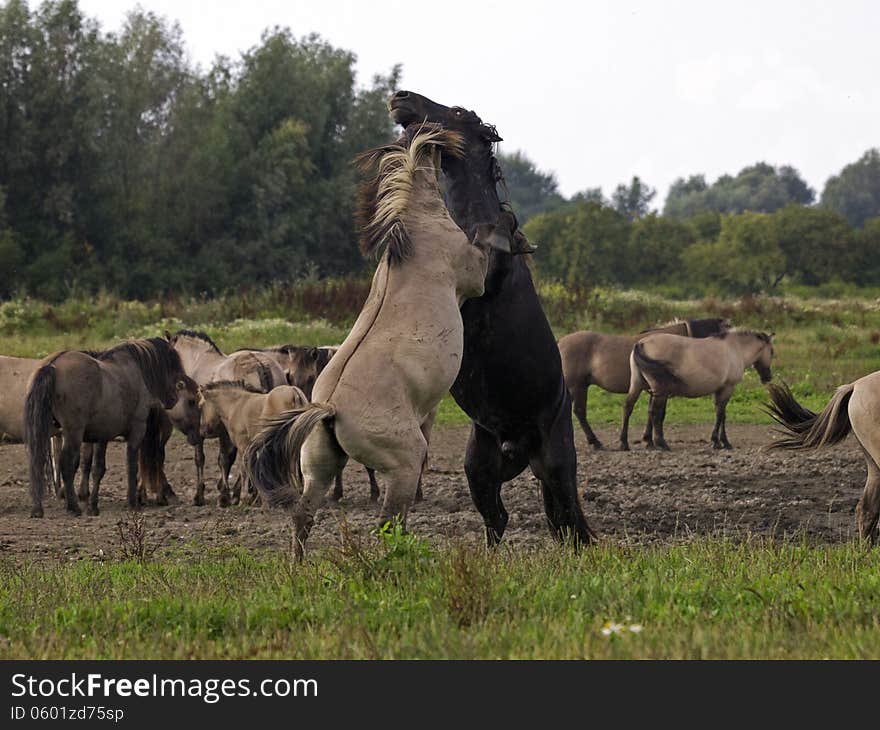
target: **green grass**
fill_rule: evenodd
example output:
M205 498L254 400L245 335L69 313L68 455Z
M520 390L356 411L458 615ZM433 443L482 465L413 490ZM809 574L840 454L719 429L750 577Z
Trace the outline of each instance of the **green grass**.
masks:
M500 549L494 552L458 543L433 548L413 537L390 533L381 541L358 544L350 538L297 566L280 557L235 550L162 555L162 561L80 562L73 564L15 565L10 557L0 563L0 658L827 658L880 658L880 552L856 545L810 546L804 543L718 537L669 546L629 548L604 544L575 554L561 546L532 551ZM619 632L602 633L612 622L620 625Z

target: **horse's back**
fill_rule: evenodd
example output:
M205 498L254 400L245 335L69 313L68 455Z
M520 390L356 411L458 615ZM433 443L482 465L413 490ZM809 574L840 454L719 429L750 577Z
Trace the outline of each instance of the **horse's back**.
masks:
M595 384L604 389L612 392L625 393L629 385L629 355L637 338L623 335L613 335L591 331L580 331L564 337L558 341L564 378L569 387L581 385Z
M658 333L642 338L639 343L641 352L648 358L659 363L679 380L684 391L676 394L688 397L697 397L715 392L737 377L728 347L721 338L696 338L665 333ZM742 375L740 370L738 377Z

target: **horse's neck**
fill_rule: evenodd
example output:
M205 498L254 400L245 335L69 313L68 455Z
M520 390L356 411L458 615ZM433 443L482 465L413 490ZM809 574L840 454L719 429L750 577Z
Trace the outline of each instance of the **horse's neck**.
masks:
M727 339L731 340L731 346L737 353L743 364L744 369L751 366L757 358L762 345L756 338L746 335L733 334L729 335Z
M228 359L223 355L217 352L206 343L202 347L202 343L188 343L186 347L179 348L175 348L180 356L185 372L191 375L198 372L211 372L217 369Z
M214 391L211 395L215 409L228 430L232 419L244 409L252 399L264 397L263 394L252 393L242 389L231 388Z

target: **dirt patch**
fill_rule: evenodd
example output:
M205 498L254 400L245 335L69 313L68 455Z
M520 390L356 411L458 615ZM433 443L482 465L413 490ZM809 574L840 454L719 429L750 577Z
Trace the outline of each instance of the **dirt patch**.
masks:
M649 452L637 443L631 453L589 451L581 433L577 434L580 488L589 520L606 539L643 544L723 531L782 536L801 532L818 541L837 542L854 537L854 509L865 480L863 458L852 440L833 450L805 454L763 453L758 449L770 439L770 428L759 426L729 426L733 452L712 451L707 439L712 426L672 426L666 435L674 450L669 453ZM107 471L101 490L101 516L72 518L54 498L46 499L46 518L30 519L24 446L0 444L0 554L13 554L27 559L70 560L118 554L120 547L118 523L129 518L124 499L124 452L122 444L110 444ZM191 448L176 435L168 447L167 473L180 498L171 507L145 507L147 538L155 547L196 550L203 545L288 550L290 543L290 526L282 513L244 506L222 509L216 506L216 445L207 444L210 505L198 508L190 504L195 487ZM433 439L430 470L425 479L425 501L416 505L408 522L413 533L436 540L459 536L482 541L482 522L471 501L462 465L468 428L438 428ZM367 478L361 466L351 464L345 470L346 496L340 504L329 503L319 512L309 547L335 543L343 518L357 531L365 533L377 523L378 506L370 501ZM504 541L516 547L549 541L537 482L528 471L505 486L502 495L512 519ZM611 431L599 435L608 443L614 443Z

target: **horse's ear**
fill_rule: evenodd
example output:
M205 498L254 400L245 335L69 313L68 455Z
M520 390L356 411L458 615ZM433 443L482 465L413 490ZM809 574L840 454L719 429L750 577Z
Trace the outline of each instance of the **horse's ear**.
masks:
M294 385L294 382L293 375L290 369L285 369L287 370L284 370L285 379L288 385Z
M771 332L768 337L771 342L773 341L776 335L775 331L773 332Z
M308 354L313 361L317 361L320 355L320 350L316 347L311 347Z

